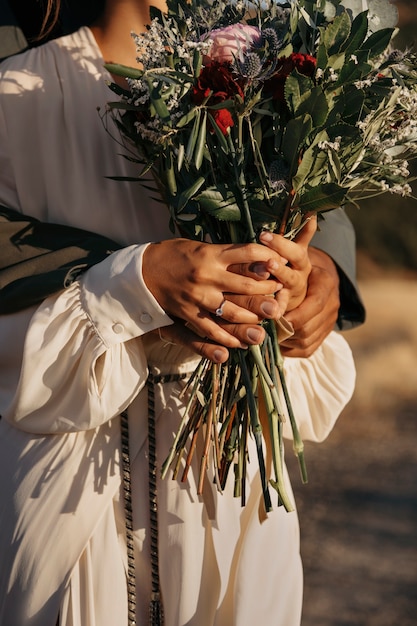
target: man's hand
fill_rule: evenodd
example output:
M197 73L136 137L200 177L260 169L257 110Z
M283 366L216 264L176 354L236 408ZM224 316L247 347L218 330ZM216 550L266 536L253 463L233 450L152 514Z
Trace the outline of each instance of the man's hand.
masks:
M308 357L314 352L333 329L336 323L340 304L339 289L339 278L335 263L328 255L320 250L310 247L309 252L312 268L308 281L307 295L303 302L298 307L287 313L285 317L293 326L295 332L293 336L281 344L282 354L287 357Z

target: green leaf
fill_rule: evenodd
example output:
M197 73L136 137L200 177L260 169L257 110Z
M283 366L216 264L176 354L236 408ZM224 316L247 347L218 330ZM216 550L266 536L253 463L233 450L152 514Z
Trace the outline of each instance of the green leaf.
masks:
M348 87L344 93L344 100L345 106L343 114L343 121L349 124L355 125L358 122L362 115L365 99L365 95L364 91L355 87Z
M203 111L202 117L199 129L194 155L194 163L197 170L199 170L203 162L204 148L206 144L207 115L207 111Z
M365 11L358 14L353 21L352 24L350 37L346 41L345 45L343 49L347 58L351 54L355 53L360 47L363 43L367 35L368 31L368 16L366 11Z
M140 69L120 64L111 63L107 63L103 66L109 71L110 74L126 78L139 79L143 77L144 71Z
M179 146L178 150L177 161L177 167L178 171L181 171L182 166L184 158L185 153L185 149L184 144L181 143Z
M108 83L107 83L111 91L115 93L119 96L125 97L127 98L131 96L131 92L127 89L125 89L115 83L111 82L110 82Z
M332 68L336 72L340 71L342 69L346 62L345 54L343 53L338 53L328 57L328 62L327 67Z
M328 65L328 55L326 47L324 43L320 43L318 48L317 55L317 67L322 69L324 70Z
M329 108L326 97L321 87L319 86L313 88L307 97L303 97L297 111L297 115L309 114L312 119L314 127L318 128L324 124L327 118L329 112Z
M222 150L223 150L227 155L229 151L229 145L228 147L227 141L222 131L221 131L212 115L208 112L208 118L212 129L213 129Z
M284 89L285 100L293 116L296 113L301 102L303 94L310 92L314 85L313 81L309 78L301 74L295 70L286 78Z
M282 148L283 154L290 168L290 173L293 173L297 169L300 152L306 138L313 128L313 124L311 116L306 113L304 116L295 118L290 120L287 125L283 137Z
M217 110L226 109L230 110L234 109L235 105L234 101L230 99L229 100L225 100L216 104L213 104L208 107L209 110Z
M329 24L325 29L320 29L322 33L322 39L330 56L340 52L343 46L349 37L351 30L351 21L347 12L343 12L334 19L333 23Z
M107 106L112 109L130 111L137 111L138 109L135 105L119 100L121 101L109 102L108 101Z
M201 52L197 49L195 49L193 57L193 68L194 74L197 78L199 75L202 67L203 57Z
M304 152L301 162L298 167L292 181L293 187L296 192L300 190L305 185L306 181L312 180L318 173L322 173L324 175L327 170L327 156L328 155L318 150L318 144L322 141L328 141L328 136L327 132L323 130L317 134L312 145Z
M329 175L330 172L334 175L332 177L338 184L341 179L341 173L342 169L341 166L341 162L338 153L334 149L330 148L328 149L329 167Z
M203 185L205 182L205 177L200 177L188 188L181 192L178 198L177 208L177 212L181 212L185 208L188 203L195 195Z
M201 109L198 109L195 117L193 127L188 140L186 152L186 157L188 162L191 162L193 156L198 135L201 113Z
M150 98L153 106L156 113L163 122L169 125L171 125L170 113L161 95L160 91L157 87L153 86L153 83L148 79L147 81L149 89L150 94Z
M296 205L303 213L307 213L311 212L318 213L340 207L345 201L348 190L340 185L333 183L325 183L309 190L299 197Z
M177 128L181 128L187 125L188 125L188 123L194 119L197 114L199 108L195 107L194 107L179 120L176 125Z
M366 74L371 71L372 67L368 62L369 56L369 50L361 50L356 53L356 59L347 59L339 74L338 80L332 85L334 87L359 80Z
M239 221L241 218L241 212L233 193L223 185L219 185L215 188L211 188L204 191L195 198L199 203L203 211L208 213L217 219L223 221Z
M365 40L360 49L365 50L369 52L369 58L373 58L385 51L389 44L391 40L394 33L395 29L390 28L386 28L377 31L373 33L370 37Z
M172 153L169 151L163 163L163 172L167 187L172 197L175 197L177 192L177 184L174 170L174 166L172 160Z

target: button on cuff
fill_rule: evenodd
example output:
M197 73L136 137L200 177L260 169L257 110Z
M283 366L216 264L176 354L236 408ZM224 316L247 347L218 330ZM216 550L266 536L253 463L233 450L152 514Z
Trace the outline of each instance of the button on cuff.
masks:
M119 323L115 323L114 325L113 323L112 329L115 334L119 334L123 333L125 329L123 324Z
M142 323L147 324L151 323L153 318L152 317L149 313L145 312L143 312L140 316L140 320Z

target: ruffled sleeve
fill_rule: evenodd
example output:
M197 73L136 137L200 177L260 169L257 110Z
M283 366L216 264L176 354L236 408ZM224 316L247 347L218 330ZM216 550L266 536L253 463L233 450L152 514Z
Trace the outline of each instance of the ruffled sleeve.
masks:
M354 391L356 372L351 350L345 339L336 332L332 332L312 356L306 359L298 358L285 358L285 375L293 410L302 439L320 442L328 436L341 412L349 401ZM292 438L290 423L288 419L284 426L284 436Z
M95 428L123 411L143 388L147 374L147 363L140 337L157 328L171 323L171 319L166 315L145 285L141 273L142 254L147 245L137 246L133 245L115 253L86 272L82 279L58 295L47 299L34 313L26 334L20 378L15 395L4 416L19 428L36 433L68 432Z

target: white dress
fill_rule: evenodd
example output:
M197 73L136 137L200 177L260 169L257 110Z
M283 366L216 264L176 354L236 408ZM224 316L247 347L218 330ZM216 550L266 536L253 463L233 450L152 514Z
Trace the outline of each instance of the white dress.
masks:
M127 626L125 519L121 490L119 414L129 406L138 605L137 624L146 624L150 587L147 461L147 393L145 385L149 366L167 373L193 371L197 361L191 353L173 346L164 347L151 331L172 322L143 284L140 259L147 242L170 237L166 208L150 200L141 185L112 181L107 176L133 175L132 164L120 156L117 144L104 129L97 110L114 97L106 84L102 58L90 30L85 27L74 34L25 53L3 63L0 68L0 203L42 219L92 230L127 245L85 273L81 280L36 308L0 318L0 606L0 623L6 626L55 626L58 611L63 626ZM287 513L276 505L266 521L259 523L260 486L256 468L256 455L252 451L247 503L243 509L231 493L231 483L222 496L207 482L203 497L196 497L195 476L191 471L187 485L168 479L158 482L160 567L166 626L298 626L301 613L302 579L297 512ZM333 332L310 359L288 359L285 364L291 397L304 439L323 440L353 392L355 374L351 353L344 339ZM164 460L178 424L180 403L177 397L181 382L156 386L157 459Z

